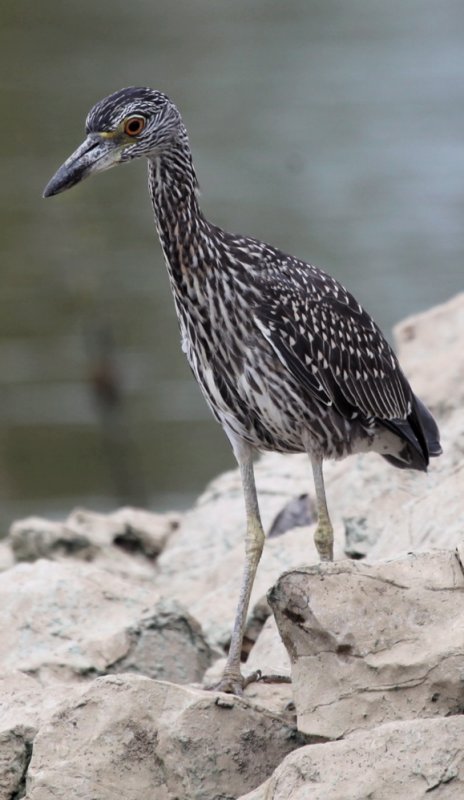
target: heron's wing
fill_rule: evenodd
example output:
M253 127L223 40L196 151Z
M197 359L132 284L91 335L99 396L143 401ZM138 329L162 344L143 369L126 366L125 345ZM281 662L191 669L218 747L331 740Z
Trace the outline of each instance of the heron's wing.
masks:
M278 269L269 268L259 274L260 295L253 312L256 325L273 348L280 360L299 383L323 404L333 405L345 416L352 418L359 416L384 420L404 419L411 413L412 392L391 348L374 322L351 295L334 279L314 267L294 260L279 265Z

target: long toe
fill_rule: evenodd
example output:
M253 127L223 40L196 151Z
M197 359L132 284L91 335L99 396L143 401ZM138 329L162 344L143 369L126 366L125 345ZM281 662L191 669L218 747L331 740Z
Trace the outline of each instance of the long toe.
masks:
M245 677L239 672L224 674L220 681L210 688L215 691L219 691L231 694L242 696L245 688L250 684L261 680L262 674L260 670L256 670L249 675Z

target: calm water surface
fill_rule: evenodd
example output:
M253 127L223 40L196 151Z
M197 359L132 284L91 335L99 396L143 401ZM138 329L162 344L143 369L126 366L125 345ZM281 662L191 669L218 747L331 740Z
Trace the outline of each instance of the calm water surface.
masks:
M175 316L146 191L145 165L140 163L102 175L53 200L41 200L43 185L82 138L85 115L95 100L123 86L137 84L164 89L178 102L188 127L207 215L223 227L259 237L329 270L352 290L388 333L397 319L446 299L463 288L464 133L464 5L459 1L404 0L296 1L141 0L128 4L113 0L72 2L3 0L1 8L1 97L3 113L1 159L0 428L1 524L26 513L64 513L79 502L110 509L122 501L144 502L157 509L186 505L212 475L234 463L221 431L212 420L180 352Z

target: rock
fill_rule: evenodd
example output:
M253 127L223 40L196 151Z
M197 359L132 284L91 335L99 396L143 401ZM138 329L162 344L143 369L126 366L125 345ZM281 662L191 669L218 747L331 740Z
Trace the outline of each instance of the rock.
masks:
M12 798L24 796L25 777L32 749L29 732L18 727L14 730L11 730L6 732L0 731L0 797L6 800Z
M274 674L290 676L291 672L291 666L289 657L278 631L274 616L270 616L265 623L263 628L255 644L251 650L247 663L248 667L254 670L260 669L265 674Z
M281 511L277 515L273 521L268 533L268 538L272 538L281 535L287 531L297 527L306 527L317 522L317 512L315 504L307 493L306 493L288 501Z
M0 798L18 798L23 796L26 773L32 751L33 741L40 724L50 717L60 706L65 701L69 702L70 696L79 694L80 685L73 688L66 684L58 684L51 687L44 687L35 679L21 672L13 672L0 675Z
M113 544L118 546L124 551L131 554L141 554L150 559L156 559L163 549L170 535L179 525L181 515L173 512L164 514L158 514L140 509L129 507L123 507L108 515L100 514L83 509L76 509L68 518L65 524L70 529L79 532L85 532L92 540L96 538L104 544Z
M71 702L42 727L36 738L28 774L26 800L87 800L96 796L100 800L112 800L116 797L132 800L147 798L151 800L232 800L262 782L287 753L306 742L294 728L270 713L256 709L240 698L204 692L132 675L101 677L92 682L76 702Z
M85 560L92 560L97 553L99 548L97 544L92 542L88 536L70 529L63 523L36 517L30 517L14 522L11 526L9 534L9 543L17 561L27 561L31 562L41 558L49 558L72 555Z
M86 677L123 668L146 673L152 676L184 681L199 680L210 662L211 652L202 635L198 625L185 610L172 602L160 601L158 594L146 585L123 579L90 565L77 562L61 563L41 560L31 564L20 564L0 575L0 668L4 670L20 669L41 677L43 682Z
M107 515L76 508L64 522L53 521L32 517L17 521L10 528L9 543L17 561L34 561L40 558L62 560L70 557L85 561L90 561L117 574L153 580L154 561L162 550L170 534L178 525L180 514L156 514L128 507Z
M18 670L8 671L2 670L0 677L0 695L2 699L0 710L0 731L2 732L20 727L24 730L27 729L35 733L43 722L51 717L64 702L69 702L70 696L77 696L85 687L84 683L55 682L50 686L42 685L39 679Z
M397 325L394 332L402 367L413 384L415 392L443 419L451 409L462 409L464 402L464 353L462 345L464 338L464 292L446 302L422 313L408 318Z
M345 533L345 545L344 549L345 553L348 557L356 560L364 558L375 545L379 536L378 531L374 531L369 528L368 521L365 515L357 517L344 517Z
M434 487L423 497L412 499L390 515L388 521L381 530L376 542L367 556L370 562L396 554L405 553L431 547L444 548L450 545L456 545L463 539L464 525L464 507L463 498L464 476L464 466L463 464Z
M371 731L362 731L342 741L306 746L295 751L285 758L268 781L255 790L243 796L238 800L326 800L392 800L418 800L435 791L435 796L448 800L460 800L464 795L464 750L461 745L464 738L464 719L461 715L442 719L424 719L384 724Z
M247 673L259 670L266 676L280 676L290 678L291 674L290 659L280 637L274 617L270 616L266 622L255 644L251 650L246 663ZM249 700L274 712L283 715L290 720L295 718L295 709L293 699L293 691L291 683L270 683L256 682L249 684L245 691L245 697Z
M112 672L136 672L160 680L167 680L183 684L198 681L202 678L212 659L212 652L204 637L200 626L197 621L173 600L161 599L149 615L145 614L138 623L130 628L129 634L131 646L127 654L108 670Z
M464 576L461 562L453 552L435 551L371 565L348 561L304 568L283 575L268 595L283 640L291 659L293 687L299 729L308 734L335 739L361 728L375 726L390 720L462 713L464 708L462 695L464 646Z

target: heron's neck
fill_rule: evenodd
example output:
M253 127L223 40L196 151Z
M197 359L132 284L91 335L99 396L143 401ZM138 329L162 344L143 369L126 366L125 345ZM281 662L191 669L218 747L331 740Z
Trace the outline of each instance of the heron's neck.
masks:
M199 267L208 224L202 214L197 199L198 185L188 140L186 135L175 142L169 151L149 159L148 173L150 195L154 212L155 222L170 274L171 279L177 284L189 279L189 272Z

